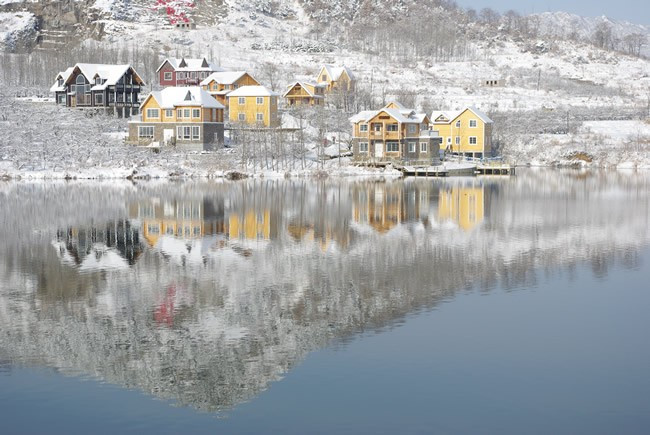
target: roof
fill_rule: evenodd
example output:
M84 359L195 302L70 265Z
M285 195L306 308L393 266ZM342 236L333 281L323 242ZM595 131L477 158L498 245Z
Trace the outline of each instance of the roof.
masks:
M207 85L213 81L214 81L220 84L229 85L233 84L247 73L247 71L219 71L211 74L199 84L203 85ZM257 81L254 77L252 78Z
M320 87L324 89L325 85L310 81L297 81L287 86L287 91L283 95L285 98L289 92L297 85L304 89L311 97L320 98L324 97L320 95L315 95L310 89L310 87Z
M276 93L263 86L243 86L229 93L228 97L235 97L258 96L276 96L280 95Z
M220 103L206 91L196 85L192 87L167 87L160 91L153 92L149 95L156 100L162 109L172 109L178 106L193 106L207 108L224 108L224 106ZM148 100L147 97L140 107Z
M55 82L50 89L50 92L61 92L65 91L65 86L59 86L58 83L58 78L62 78L64 83L66 82L74 69L74 67L70 67L65 70L66 71L60 72L58 73L55 79Z
M345 71L351 80L354 80L354 76L350 69L345 66L340 67L328 64L325 64L321 69L322 72L323 67L327 72L331 80L335 81L339 79L343 72Z
M349 118L350 123L367 122L378 115L382 112L386 113L400 123L423 123L427 115L424 113L416 113L414 110L406 108L399 103L395 102L388 104L381 109L373 111L363 111ZM392 104L394 104L401 109L387 107Z
M468 110L472 112L485 123L494 123L486 114L475 107L473 105L462 110L456 111L449 111L445 112L441 111L434 111L431 115L431 122L435 124L447 124L453 122L457 118L463 113ZM440 121L436 122L436 119L441 116L443 116L449 120L447 121Z
M91 90L104 90L108 86L116 85L117 83L130 68L137 77L144 85L143 80L130 64L117 65L105 64L98 64L78 63L73 66L58 74L54 84L50 89L52 92L63 91L65 87L57 85L56 81L59 77L63 78L65 84L67 84L74 72L78 69L89 82L93 84L96 77L99 76L104 83L91 86Z
M182 58L166 58L161 64L156 71L157 73L167 62L177 71L206 71L215 72L222 71L224 70L215 64L210 62L205 58L196 59Z

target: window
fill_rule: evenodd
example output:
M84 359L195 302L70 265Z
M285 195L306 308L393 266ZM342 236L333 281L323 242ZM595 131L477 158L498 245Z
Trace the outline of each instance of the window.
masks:
M360 142L359 145L359 152L362 153L367 153L368 151L368 142Z
M57 95L57 100L59 104L65 104L66 102L66 96L64 94L61 94Z
M177 129L177 139L182 139L183 133L183 128L182 126L178 126Z
M386 145L386 151L389 152L399 152L399 143L397 142L387 142Z
M95 85L101 85L102 83L102 79L100 77L96 77L95 80Z
M460 136L456 136L455 141L456 145L459 145L460 143Z
M469 137L469 144L472 145L476 145L477 143L477 137L473 136Z
M409 142L408 143L408 149L409 153L415 153L416 147L416 143L411 141Z
M183 113L182 109L177 109L177 118L179 118L179 119L183 117L183 115L182 117Z
M98 105L103 105L103 94L99 93L100 94L95 94L95 104Z
M192 140L199 140L200 138L200 126L192 126Z
M238 116L238 120L240 121L244 121L246 120L246 116L245 113L239 113Z
M129 93L127 94L126 95L126 100L127 102L131 102L132 100L132 98L133 94Z
M86 83L85 79L83 75L78 75L76 78L76 84L78 84L82 85Z
M183 126L183 139L188 140L192 139L191 138L191 127L189 126Z
M172 118L173 116L173 109L166 109L165 112L165 117L168 118Z
M398 124L388 124L387 127L387 131L391 132L395 132L398 131Z
M156 224L148 224L147 227L147 232L150 234L158 234L160 233L160 229L158 225Z
M164 72L164 80L167 81L171 81L172 79L172 72Z
M368 130L368 125L366 124L360 124L359 130L361 131L359 132L367 132Z
M201 117L200 110L201 109L192 109L192 117L195 118L199 118Z
M477 120L473 119L469 121L469 127L472 128L476 128L477 126Z
M264 120L264 114L262 113L257 113L256 116L256 120L259 122L263 122Z
M461 127L461 122L462 121L458 120L455 125L458 129L459 128Z
M189 75L190 73L190 78L195 79L197 77L197 73L195 72L190 72Z
M321 81L325 82L326 80L327 82L328 76L325 74L323 74L321 77Z
M375 123L374 125L373 123L374 131L377 132L381 132L382 128L382 124L380 123Z
M408 127L408 132L411 133L415 133L417 130L417 125L413 124L409 124Z
M451 136L447 138L447 144L451 144L452 143L452 139Z
M159 109L147 109L146 113L146 117L149 118L159 118Z
M257 97L256 100L257 105L263 105L264 101L264 98L262 97Z
M152 126L139 126L138 129L138 138L153 138L154 136L154 127Z
M427 153L428 151L428 143L426 142L420 142L420 152L423 153Z
M190 109L183 109L183 117L186 118L190 118Z
M238 100L238 104L240 105L244 105L245 103L245 97L239 97Z
M185 79L186 75L186 73L184 72L178 72L177 75L177 79Z

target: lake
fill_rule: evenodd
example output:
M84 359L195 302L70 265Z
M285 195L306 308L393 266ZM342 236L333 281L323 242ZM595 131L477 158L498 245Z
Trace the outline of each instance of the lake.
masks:
M261 179L244 181L0 183L0 417L3 433L83 433L482 434L648 434L650 428L650 172L593 172L523 169L514 177L383 180L379 179Z

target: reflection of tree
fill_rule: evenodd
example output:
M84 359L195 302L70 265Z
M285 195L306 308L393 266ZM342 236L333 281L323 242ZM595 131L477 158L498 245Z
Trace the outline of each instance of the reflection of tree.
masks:
M411 312L428 308L466 288L489 290L499 283L508 289L536 282L540 268L548 273L586 261L595 265L596 273L605 274L615 261L627 268L639 265L639 249L648 245L648 213L647 180L599 175L577 178L528 172L512 180L410 180L393 182L257 181L223 184L147 185L126 192L98 188L86 192L54 187L44 196L38 187L31 191L19 190L21 201L14 200L12 191L3 194L13 213L24 214L24 223L0 232L8 241L0 250L0 360L51 366L68 373L92 374L110 382L139 389L156 396L174 398L181 403L210 410L233 406L255 396L313 350L367 329L389 326ZM91 222L113 222L127 216L143 224L143 216L129 214L136 207L153 203L164 213L166 204L200 204L202 220L224 222L217 232L196 238L172 237L182 241L186 253L182 261L171 252L141 243L141 254L128 270L81 273L75 264L64 265L50 243L58 228L89 228ZM442 196L463 188L481 191L485 202L483 222L470 230L447 225L439 219ZM268 215L268 230L255 231L256 238L231 237L226 225L230 216L245 216L250 212L257 219ZM369 222L375 214L392 223L390 229L378 232ZM61 209L56 199L72 197L74 206ZM28 204L37 205L44 217L29 216ZM55 209L60 212L50 225L46 217ZM170 215L183 208L166 207ZM103 204L93 213L89 204ZM3 207L0 217L10 219Z

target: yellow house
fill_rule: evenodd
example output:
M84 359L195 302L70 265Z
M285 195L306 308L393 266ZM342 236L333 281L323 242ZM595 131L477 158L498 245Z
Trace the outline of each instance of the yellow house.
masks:
M465 186L457 185L446 189L441 189L439 197L438 216L441 221L453 221L462 229L466 231L470 231L480 223L484 218L485 203L484 202L484 186L480 185L473 185Z
M139 118L129 120L129 135L128 142L140 145L146 145L156 142L160 145L168 145L181 146L188 149L207 150L214 149L217 144L223 143L224 131L224 106L217 101L213 97L200 87L168 87L160 91L150 93L141 105Z
M355 77L347 67L343 66L340 67L326 64L321 67L317 77L317 82L322 85L326 85L326 92L331 92L337 90L345 92L354 90L356 83Z
M469 107L457 112L433 112L431 119L432 130L437 130L442 138L442 143L441 148L453 153L460 153L467 156L477 157L482 158L490 155L492 147L492 129L493 121L485 114L474 107Z
M289 106L307 105L315 106L324 105L326 84L318 84L313 82L301 81L297 81L287 87L287 90L283 96L286 100Z
M280 119L278 113L277 102L278 94L275 93L263 86L243 86L227 94L229 110L229 119L231 123L235 123L244 124L261 127L276 127L280 126Z
M201 87L218 100L219 102L227 107L227 94L234 90L244 86L260 86L261 84L251 75L245 71L225 71L223 72L216 72L210 75L200 83Z

